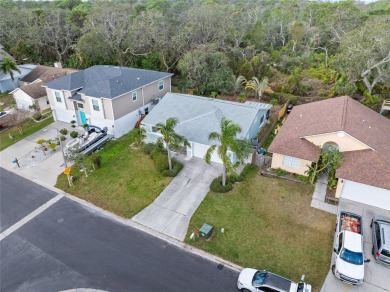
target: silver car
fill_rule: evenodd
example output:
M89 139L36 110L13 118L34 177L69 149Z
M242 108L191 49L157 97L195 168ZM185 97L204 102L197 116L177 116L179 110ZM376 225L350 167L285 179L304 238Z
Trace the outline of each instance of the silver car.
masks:
M381 217L374 217L371 223L373 243L372 253L374 257L377 261L386 265L390 266L390 219L385 218Z

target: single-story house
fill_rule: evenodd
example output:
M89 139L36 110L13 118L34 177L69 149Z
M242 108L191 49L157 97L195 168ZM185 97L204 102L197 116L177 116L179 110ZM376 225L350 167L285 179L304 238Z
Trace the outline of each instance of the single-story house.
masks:
M50 105L53 112L54 119L69 123L75 121L78 125L89 124L108 128L108 133L117 137L124 135L133 128L138 120L150 112L153 107L165 94L171 90L171 73L123 67L113 66L99 65L75 72L49 82L45 84Z
M1 72L0 73L0 93L9 92L19 87L19 82L22 78L33 70L36 66L37 65L29 64L25 64L21 65L17 65L20 71L20 73L16 71L13 71L14 80L12 81L11 77L9 73L5 74Z
M19 109L31 110L31 106L35 104L38 110L42 111L50 108L49 99L48 100L46 89L41 86L45 83L73 72L78 71L74 69L65 69L53 67L39 65L20 80L19 83L20 87L12 91L13 97L15 100L16 104Z
M175 129L176 133L185 137L190 143L191 147L187 147L186 151L187 157L197 157L203 159L209 147L217 142L208 140L209 132L220 132L220 122L223 117L232 121L240 126L242 131L237 138L242 139L249 139L254 138L267 120L269 116L269 111L272 106L268 104L253 102L240 103L211 98L183 94L167 93L151 113L143 120L141 125L147 132L146 142L155 142L161 135L154 126L158 123L165 123L168 118L173 117L178 118L179 122ZM215 150L211 158L212 162L222 163ZM230 153L232 162L235 161L234 153Z
M342 96L312 103L295 106L287 118L268 150L273 153L271 168L280 168L292 173L303 175L311 164L318 161L321 152L329 147L337 147L341 153L343 158L341 166L337 169L336 174L338 181L335 197L348 199L390 211L390 120L351 98L346 96Z

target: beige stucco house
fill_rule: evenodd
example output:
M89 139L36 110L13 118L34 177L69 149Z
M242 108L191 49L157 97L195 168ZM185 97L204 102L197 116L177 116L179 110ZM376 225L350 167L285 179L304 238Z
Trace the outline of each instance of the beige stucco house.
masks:
M35 105L35 109L41 111L48 109L50 109L49 98L48 100L46 89L42 87L45 83L55 79L77 71L78 70L72 69L65 69L53 67L45 66L38 65L29 73L19 80L19 88L17 88L11 92L16 103L17 108L27 110L34 110L33 106Z
M54 119L69 123L72 121L76 121L78 125L89 124L108 128L108 133L116 137L120 137L132 129L137 121L144 115L149 113L152 109L166 93L171 91L171 73L123 67L109 66L98 65L73 73L52 81L45 85L50 105L53 112Z
M268 149L273 155L271 167L276 169L280 168L292 173L307 175L305 172L312 163L317 161L322 150L328 147L337 147L343 156L343 162L336 172L338 180L336 196L385 209L390 211L390 120L384 117L349 97L343 96L294 107L294 108L285 121L281 129Z

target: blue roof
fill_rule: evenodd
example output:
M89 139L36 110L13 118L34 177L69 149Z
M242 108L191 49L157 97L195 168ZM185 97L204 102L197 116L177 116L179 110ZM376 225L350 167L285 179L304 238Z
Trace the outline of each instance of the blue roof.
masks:
M45 84L48 88L60 90L66 90L71 91L81 89L77 92L90 96L98 98L102 97L107 98L113 98L132 91L153 82L174 75L170 73L125 67L121 67L100 65L97 65L65 76L54 80Z
M241 103L205 97L183 94L167 93L149 114L145 118L142 123L146 125L154 125L160 122L164 122L171 117L175 117L179 119L179 123L175 129L177 133L185 137L190 141L207 145L211 144L208 138L209 132L220 132L220 122L223 117L241 126L242 132L237 137L242 139L246 136L253 124L255 118L259 111L266 112L272 105L254 102Z

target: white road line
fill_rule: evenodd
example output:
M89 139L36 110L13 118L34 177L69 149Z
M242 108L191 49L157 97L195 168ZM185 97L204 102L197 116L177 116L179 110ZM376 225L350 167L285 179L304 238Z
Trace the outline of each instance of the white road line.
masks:
M58 194L58 195L41 206L32 212L16 223L4 231L0 234L0 241L1 241L28 222L44 211L55 203L59 201L64 195L62 194Z

